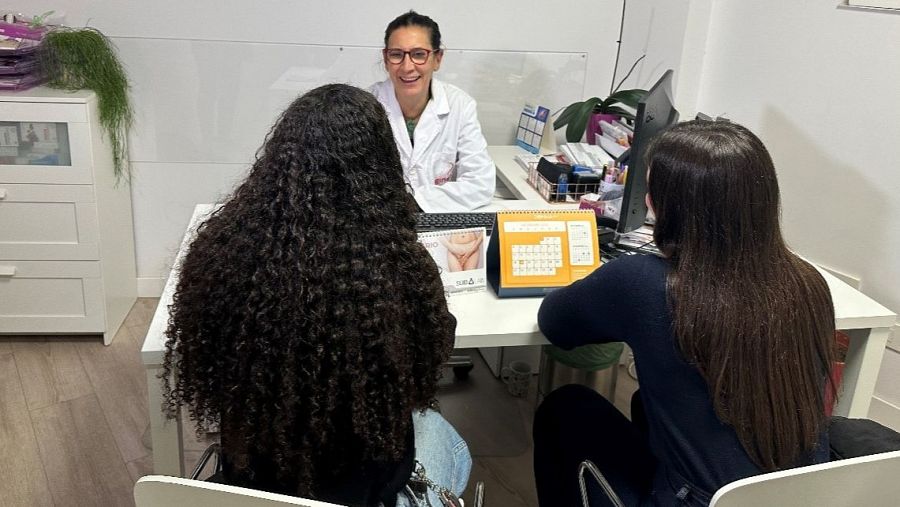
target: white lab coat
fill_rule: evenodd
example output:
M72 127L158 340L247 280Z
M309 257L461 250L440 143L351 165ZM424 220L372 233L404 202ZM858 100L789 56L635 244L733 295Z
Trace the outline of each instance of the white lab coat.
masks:
M473 210L489 203L495 190L495 166L487 151L487 144L482 134L476 111L476 103L470 96L455 86L432 79L431 86L432 97L420 117L414 131L414 144L410 142L405 120L396 97L392 83L389 79L372 85L369 89L384 106L390 122L404 171L404 178L412 187L417 204L426 212L452 212Z

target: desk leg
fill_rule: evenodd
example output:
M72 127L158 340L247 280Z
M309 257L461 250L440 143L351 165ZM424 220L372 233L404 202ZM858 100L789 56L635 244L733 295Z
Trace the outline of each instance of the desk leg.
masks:
M850 343L843 374L841 389L837 404L833 411L834 415L839 415L854 418L866 418L876 383L888 337L890 332L890 328L844 330L850 338Z
M163 404L162 383L158 375L163 371L161 366L146 368L149 402L149 413L151 434L153 462L153 470L155 474L183 477L185 473L184 464L182 430L182 423L180 414L173 420L167 419L162 409Z

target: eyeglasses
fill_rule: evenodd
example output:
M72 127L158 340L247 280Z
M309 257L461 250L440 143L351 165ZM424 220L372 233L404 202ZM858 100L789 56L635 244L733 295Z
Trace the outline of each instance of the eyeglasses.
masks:
M406 51L399 49L384 49L383 52L385 59L392 64L401 64L407 54L408 54L412 63L420 65L426 63L431 53L439 52L439 50L432 50L421 48L413 48L412 50Z

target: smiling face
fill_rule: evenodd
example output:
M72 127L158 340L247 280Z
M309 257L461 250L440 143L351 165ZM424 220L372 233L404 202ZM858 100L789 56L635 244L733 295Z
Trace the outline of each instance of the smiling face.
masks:
M385 67L393 83L398 100L403 101L413 99L427 98L429 91L433 72L439 70L442 54L431 46L429 29L413 25L396 28L391 34L388 41L387 49L399 49L405 51L410 51L417 48L432 50L424 64L414 64L409 55L404 55L403 61L397 65L384 59Z

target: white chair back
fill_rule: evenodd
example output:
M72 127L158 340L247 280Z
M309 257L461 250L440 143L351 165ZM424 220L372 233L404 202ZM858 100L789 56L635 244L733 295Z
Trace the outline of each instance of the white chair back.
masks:
M711 499L710 507L754 507L767 505L831 507L860 506L872 507L900 505L900 450L859 457L764 474L735 481L720 488Z
M140 478L134 488L134 496L136 507L171 507L183 505L193 507L283 507L293 506L314 507L343 507L338 505L274 493L202 481L166 476L151 475Z

